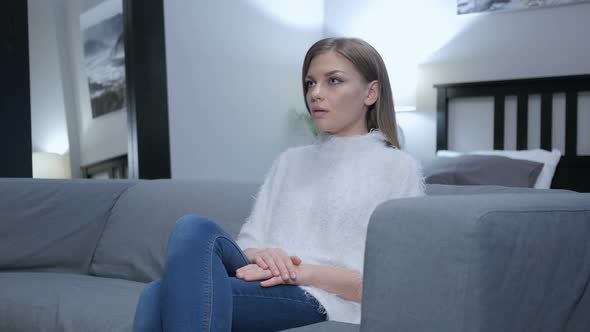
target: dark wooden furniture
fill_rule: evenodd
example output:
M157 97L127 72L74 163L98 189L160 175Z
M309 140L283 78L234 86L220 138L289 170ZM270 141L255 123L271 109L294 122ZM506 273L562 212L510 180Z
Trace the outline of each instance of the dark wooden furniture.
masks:
M128 178L128 156L125 154L98 162L81 167L82 178L86 178L116 179L124 179Z
M558 93L564 93L566 97L565 150L554 175L551 187L575 190L581 192L590 192L590 156L583 156L577 155L577 106L578 94L582 91L590 91L590 75L565 76L479 82L440 84L434 86L437 90L437 125L436 150L448 149L448 136L449 100L462 97L494 97L494 116L493 135L494 149L504 149L504 122L505 112L504 108L506 96L517 96L517 123L516 144L518 150L527 149L528 121L528 95L541 95L541 121L540 140L542 149L552 150L552 95Z

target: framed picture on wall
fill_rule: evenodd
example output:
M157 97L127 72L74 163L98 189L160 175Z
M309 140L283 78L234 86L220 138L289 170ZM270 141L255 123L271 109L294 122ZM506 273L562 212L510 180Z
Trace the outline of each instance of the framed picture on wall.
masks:
M482 12L504 11L528 9L535 8L555 6L588 2L590 2L590 0L457 0L457 14L464 14Z
M124 109L126 105L125 62L123 27L122 0L107 0L81 14L80 21L83 38L84 64L90 92L92 119L109 113Z

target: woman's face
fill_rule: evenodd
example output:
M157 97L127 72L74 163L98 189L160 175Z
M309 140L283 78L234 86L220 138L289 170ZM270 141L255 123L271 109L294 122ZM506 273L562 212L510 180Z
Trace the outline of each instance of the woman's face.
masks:
M368 133L365 116L369 106L375 103L378 96L378 81L367 82L348 59L336 52L330 51L317 55L312 59L306 77L305 83L307 87L306 101L316 125L319 130L339 136L361 135Z

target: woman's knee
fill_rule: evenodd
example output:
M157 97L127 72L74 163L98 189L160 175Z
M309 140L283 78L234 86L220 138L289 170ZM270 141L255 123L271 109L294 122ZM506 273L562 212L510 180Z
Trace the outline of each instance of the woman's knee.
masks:
M185 215L177 220L173 231L172 236L178 236L182 237L189 236L204 236L208 234L216 234L222 232L222 228L213 221L204 217L199 216L195 215Z
M154 311L158 310L160 301L161 284L161 280L159 279L148 284L142 289L138 302L136 310L136 317L139 315L150 314Z
M140 297L140 301L149 300L153 301L154 300L158 298L159 298L160 289L161 285L161 280L159 279L149 283L142 289Z
M157 327L161 325L160 316L160 304L161 280L156 280L146 285L143 289L140 296L136 309L133 326L133 331L137 332L140 331L158 331Z

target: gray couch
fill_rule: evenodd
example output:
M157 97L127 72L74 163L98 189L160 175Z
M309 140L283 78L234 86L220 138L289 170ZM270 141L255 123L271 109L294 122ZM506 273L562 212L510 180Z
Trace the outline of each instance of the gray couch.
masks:
M362 325L327 322L291 330L295 332L314 331L585 331L590 330L590 195L556 191L536 191L495 187L459 187L430 185L428 197L396 200L381 204L373 214L368 231L364 278ZM144 284L159 277L162 271L168 237L176 219L190 213L210 217L235 236L250 210L258 185L249 184L175 180L133 181L0 179L0 331L130 331L138 297Z

